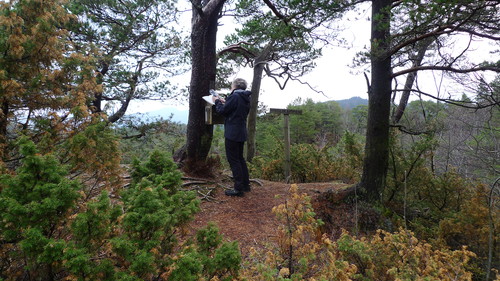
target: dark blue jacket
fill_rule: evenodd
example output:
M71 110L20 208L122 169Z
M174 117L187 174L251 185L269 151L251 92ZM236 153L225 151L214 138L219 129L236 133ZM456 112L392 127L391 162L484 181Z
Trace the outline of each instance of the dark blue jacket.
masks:
M247 121L247 117L250 109L250 98L251 92L246 90L236 89L228 96L224 104L219 100L215 100L215 107L217 112L225 117L224 126L224 135L227 139L238 142L243 142L247 140L247 129L246 125Z

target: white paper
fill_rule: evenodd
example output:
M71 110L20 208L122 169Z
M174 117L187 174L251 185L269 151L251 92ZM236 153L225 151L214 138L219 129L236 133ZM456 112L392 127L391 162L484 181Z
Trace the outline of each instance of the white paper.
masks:
M208 103L212 105L215 103L212 101L212 95L207 95L209 96L203 96L202 98Z

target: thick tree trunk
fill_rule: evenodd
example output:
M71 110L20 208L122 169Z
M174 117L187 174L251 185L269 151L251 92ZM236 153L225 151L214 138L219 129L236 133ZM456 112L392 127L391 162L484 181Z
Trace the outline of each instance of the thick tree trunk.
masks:
M390 114L392 70L391 69L391 58L388 52L390 45L390 16L391 0L372 0L372 7L371 59L371 86L369 90L369 102L365 154L361 184L362 189L365 191L362 196L363 200L374 202L380 201L382 192L384 188L388 165L389 127Z
M215 87L216 67L216 41L217 27L219 14L226 0L212 0L202 7L202 1L197 1L192 1L193 7L191 42L192 67L189 94L189 113L187 129L187 137L186 150L187 161L192 164L206 160L211 144L213 133L213 125L205 125L204 111L205 101L201 98L208 94L211 87Z

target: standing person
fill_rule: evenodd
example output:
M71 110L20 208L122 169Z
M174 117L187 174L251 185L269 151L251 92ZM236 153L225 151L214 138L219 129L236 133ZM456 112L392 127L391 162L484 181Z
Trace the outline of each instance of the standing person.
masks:
M246 162L243 156L244 143L247 139L247 118L250 108L250 98L251 92L246 90L247 86L247 82L241 78L237 78L232 82L231 89L231 93L226 100L222 99L217 96L212 97L215 104L215 108L217 112L225 117L224 130L226 156L232 171L234 182L234 186L232 190L226 190L225 194L229 196L244 196L244 192L250 192L249 174Z

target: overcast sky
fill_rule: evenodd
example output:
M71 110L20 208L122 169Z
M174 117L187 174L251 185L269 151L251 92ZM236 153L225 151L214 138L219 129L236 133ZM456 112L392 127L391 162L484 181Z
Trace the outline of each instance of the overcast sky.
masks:
M351 65L356 53L362 50L365 46L369 45L370 33L370 23L368 19L370 12L368 4L364 10L360 9L359 11L349 13L342 22L342 27L344 31L338 34L338 37L346 40L347 45L342 47L336 46L330 46L324 47L322 51L323 55L317 62L316 68L302 78L301 81L306 82L321 93L316 92L306 85L301 84L297 81L289 81L285 89L281 90L273 79L265 76L262 82L259 100L270 108L284 108L298 97L306 98L310 98L316 101L338 100L345 99L356 96L367 98L367 92L365 79L362 73L352 74L353 70L348 66ZM225 32L234 30L234 26L231 26L231 18L223 19L221 29L219 34L222 38L218 42L222 41ZM252 78L252 69L247 69L239 72L235 76L244 78L251 82Z
M369 44L370 25L367 19L370 10L361 13L364 18L356 20L354 14L349 17L350 21L346 21L344 25L345 31L338 35L347 40L349 46L341 47L326 47L322 49L323 55L317 62L317 67L311 72L305 76L301 80L308 83L317 90L325 94L319 93L307 86L295 81L289 81L285 89L281 90L273 79L265 76L262 82L259 100L270 108L284 108L298 97L310 98L316 101L339 100L357 96L367 99L365 78L362 73L352 74L349 66L356 53ZM129 113L153 111L166 107L175 107L179 109L188 109L187 98L182 103L169 101L161 102L136 103L131 104ZM230 17L221 18L218 33L218 49L223 48L224 37L232 32L236 27ZM251 83L252 79L252 69L239 69L233 78L240 77ZM190 74L189 72L175 79L181 88L189 86ZM184 12L181 21L181 26L189 32L191 12Z
M338 36L346 40L347 46L342 47L336 46L330 46L323 48L323 56L317 60L317 67L300 80L308 83L317 90L325 94L318 93L306 86L295 81L290 81L284 90L279 89L274 80L265 76L262 82L259 100L269 108L284 108L298 97L310 98L317 102L321 101L346 99L357 96L367 99L367 87L365 78L361 69L354 69L350 67L357 52L364 50L369 45L370 31L370 5L365 5L363 9L347 14L341 22L344 29ZM419 73L420 86L427 91L440 94L445 96L452 92L443 86L440 72ZM132 104L129 113L151 111L166 107L174 107L184 110L188 109L187 97L183 102L176 102L168 101L143 104ZM220 21L220 26L218 32L218 49L223 48L224 37L234 31L235 26L231 17L223 17ZM480 61L488 59L490 55L488 49L492 49L481 42L475 42L475 58ZM190 32L191 11L183 13L180 24L186 32ZM245 79L250 83L252 79L252 69L239 69L233 78L240 77ZM190 71L183 75L174 79L180 88L185 88L189 85ZM449 47L457 52L461 52L463 48L458 41L452 42Z

